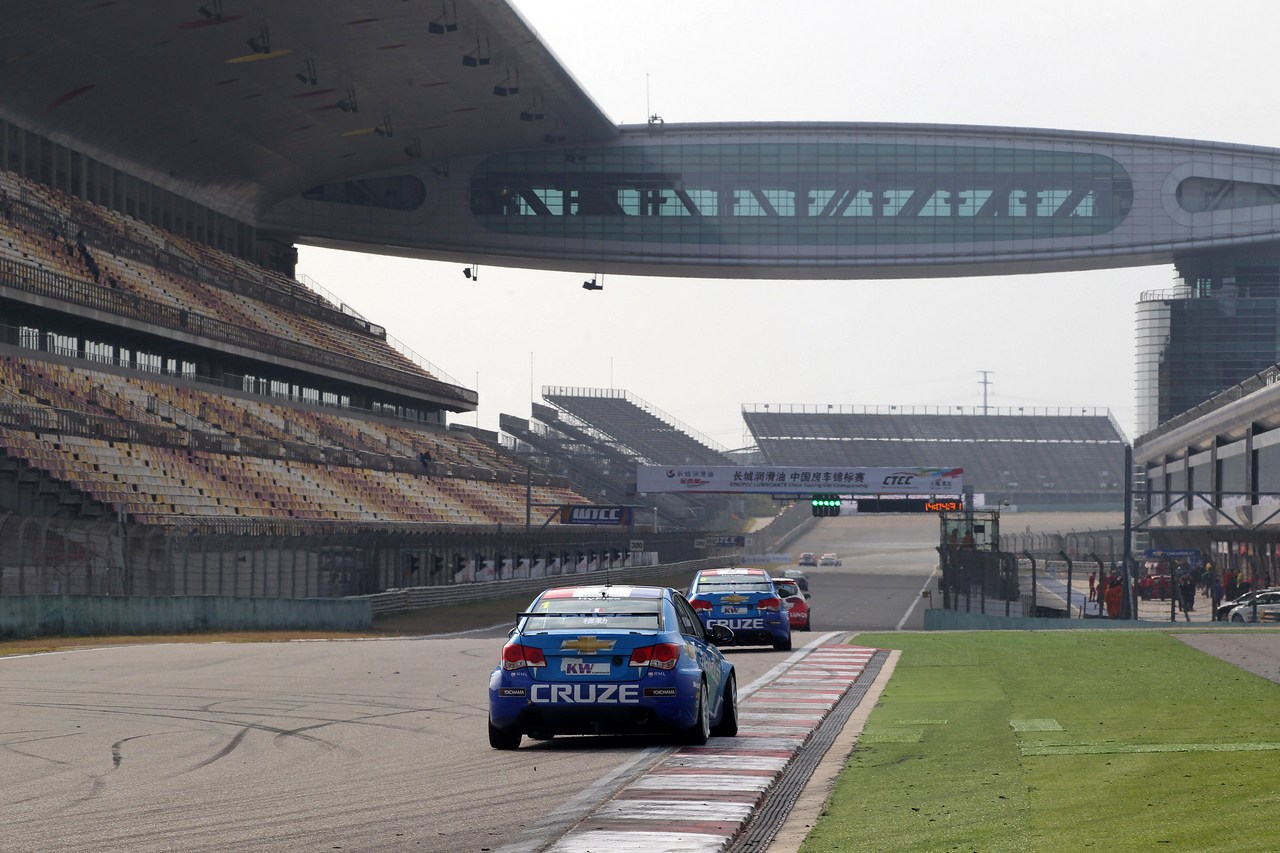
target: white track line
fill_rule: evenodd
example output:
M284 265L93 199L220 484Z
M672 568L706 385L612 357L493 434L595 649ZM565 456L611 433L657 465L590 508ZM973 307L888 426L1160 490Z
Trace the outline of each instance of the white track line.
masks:
M938 571L936 565L934 569L923 585L920 592L915 599L902 618L895 627L895 630L902 630L903 626L912 614L916 606L922 598L923 592L929 587Z

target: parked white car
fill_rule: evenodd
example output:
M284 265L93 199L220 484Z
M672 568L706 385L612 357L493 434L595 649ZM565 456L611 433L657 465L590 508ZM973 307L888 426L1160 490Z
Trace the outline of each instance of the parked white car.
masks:
M1238 605L1231 610L1227 618L1231 622L1239 623L1261 621L1264 613L1273 613L1280 614L1280 590L1266 590L1258 593L1255 598L1257 604L1255 609L1255 601Z

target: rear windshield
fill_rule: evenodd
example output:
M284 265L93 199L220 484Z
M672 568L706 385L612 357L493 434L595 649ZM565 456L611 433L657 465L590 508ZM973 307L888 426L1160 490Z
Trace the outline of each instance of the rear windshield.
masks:
M662 600L653 598L613 599L609 600L564 598L566 599L545 599L537 603L530 612L522 614L523 620L521 627L523 631L602 629L657 631L660 627Z
M700 578L697 584L697 591L714 593L734 591L747 592L758 592L773 593L774 589L771 581L766 579L726 576L713 576Z
M774 584L778 593L781 597L792 597L800 595L799 586L793 582L778 582Z

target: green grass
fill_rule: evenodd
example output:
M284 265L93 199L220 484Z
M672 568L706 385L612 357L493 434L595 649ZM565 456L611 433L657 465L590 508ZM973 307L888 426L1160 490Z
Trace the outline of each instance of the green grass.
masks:
M841 851L1203 851L1280 850L1280 686L1191 648L1164 632L1008 632L859 635L855 644L904 652L802 853Z

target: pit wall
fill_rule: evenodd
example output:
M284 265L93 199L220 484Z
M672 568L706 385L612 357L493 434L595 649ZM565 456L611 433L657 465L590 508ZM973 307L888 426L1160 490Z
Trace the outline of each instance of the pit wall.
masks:
M169 634L209 631L303 630L326 631L362 631L371 628L373 611L368 599L299 599L239 598L215 596L121 596L31 595L0 597L0 639L58 636Z

